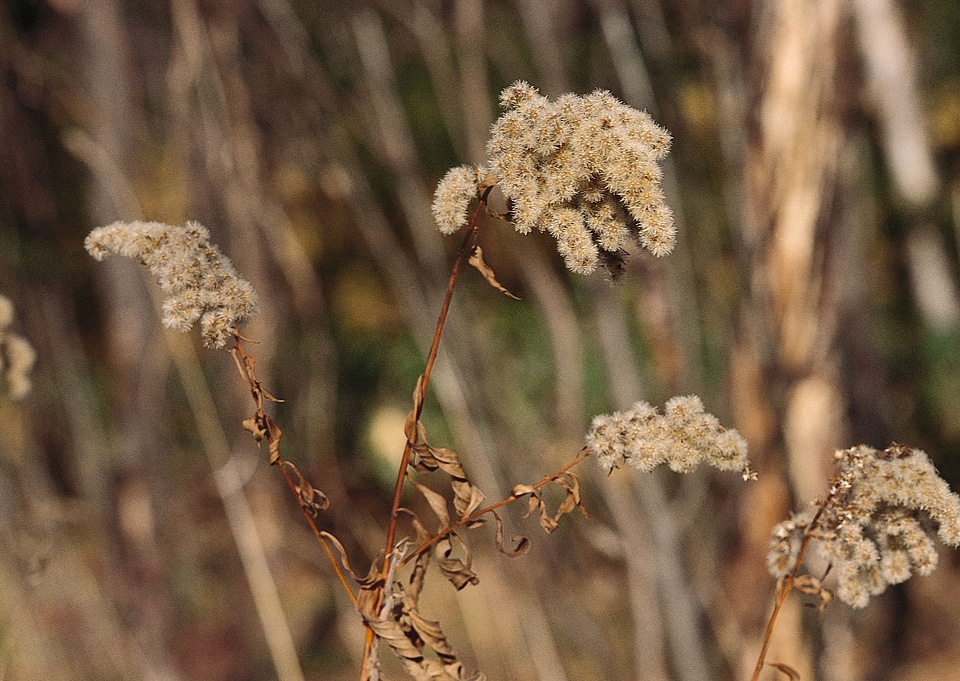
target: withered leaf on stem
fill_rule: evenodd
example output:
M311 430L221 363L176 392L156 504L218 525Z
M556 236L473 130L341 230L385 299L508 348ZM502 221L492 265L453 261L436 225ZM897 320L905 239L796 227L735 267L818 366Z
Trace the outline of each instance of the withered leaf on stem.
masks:
M346 551L341 542L332 534L326 531L321 531L320 534L336 548L340 555L340 561L342 566L355 582L362 585L368 584L375 580L379 575L379 571L374 569L377 565L375 560L369 573L365 579L359 578L354 572L347 556Z
M446 671L458 679L462 677L462 667L455 652L450 645L440 626L439 622L424 618L416 608L416 604L407 602L405 607L404 618L417 633L425 643L431 647L443 663Z
M496 511L492 511L497 526L495 542L498 550L502 553L512 558L521 557L530 551L530 542L528 538L522 535L516 535L512 537L512 541L517 542L516 548L512 550L507 550L504 545L503 536L503 523Z
M413 480L414 486L421 492L440 522L440 530L450 525L450 521L446 499L441 495L429 488Z
M394 652L403 664L405 671L416 681L431 681L438 678L443 679L454 679L441 670L442 676L434 676L432 672L428 667L428 663L433 662L435 666L441 664L436 660L428 660L424 658L421 645L417 645L408 635L407 631L395 620L381 621L367 618L366 624L372 629L379 639L385 642Z
M833 593L829 590L824 588L821 580L811 575L801 575L794 580L794 587L802 593L815 597L818 602L811 604L806 604L819 612L826 608L833 597Z
M460 480L455 478L450 482L455 495L454 500L454 505L460 518L468 516L478 509L485 498L485 496L480 489L470 483L466 480ZM480 517L467 524L467 527L473 528L483 524L485 519Z
M792 681L800 681L801 675L793 668L783 663L775 663L769 662L765 664L778 670L787 676Z
M536 492L536 488L530 485L524 484L517 484L511 491L511 495L517 498L521 497L527 494L533 494Z
M477 243L474 247L469 258L468 262L479 271L490 285L502 293L516 300L521 300L499 283L493 270L484 261L481 247Z
M242 421L242 427L246 430L252 433L253 436L258 445L262 442L267 433L266 429L262 426L260 418L256 415Z
M268 440L269 464L274 466L280 458L280 442L282 435L282 431L269 415L264 415L263 420L265 421Z
M434 554L439 568L446 578L459 590L468 584L479 584L479 576L471 570L472 560L472 552L467 544L460 539L456 534L451 534L438 541L434 546ZM456 539L463 547L465 555L464 560L449 557L453 550L452 539Z
M566 495L564 500L559 507L554 519L557 520L563 515L577 509L585 517L590 517L582 503L580 495L580 485L578 477L572 473L566 472L555 480L556 483L562 486L566 489Z
M430 551L424 551L417 555L412 572L409 579L409 590L414 601L418 598L425 582L425 578L430 559ZM411 517L411 521L417 535L417 542L421 547L431 540L433 536L427 529L417 514L408 509L401 507L397 512L406 514Z
M287 460L282 463L288 470L292 472L297 479L295 487L300 505L306 511L313 517L317 517L318 513L328 507L330 502L326 495L312 486L303 476L295 465Z

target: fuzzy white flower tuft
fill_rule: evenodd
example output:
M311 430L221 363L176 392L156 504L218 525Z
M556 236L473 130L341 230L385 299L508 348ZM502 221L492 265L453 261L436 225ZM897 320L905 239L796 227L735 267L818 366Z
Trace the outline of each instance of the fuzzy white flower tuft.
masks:
M187 332L199 319L204 346L218 348L225 346L235 330L244 324L258 309L257 297L252 285L238 275L229 259L210 243L208 230L198 223L192 221L181 227L157 222L119 222L92 230L85 241L85 247L95 259L101 260L111 253L138 259L157 279L161 290L170 295L163 303L162 323L169 328Z
M676 240L672 212L665 202L660 183L662 173L658 164L669 150L671 136L645 113L627 106L602 89L584 96L565 95L552 102L527 83L520 81L503 90L499 101L506 110L493 126L487 146L489 169L509 201L511 218L518 232L525 234L535 229L552 234L569 270L586 275L602 265L614 276L622 270L627 242L631 238L658 257L670 253ZM448 235L466 224L469 205L486 170L462 166L449 171L437 188L433 208L440 230Z

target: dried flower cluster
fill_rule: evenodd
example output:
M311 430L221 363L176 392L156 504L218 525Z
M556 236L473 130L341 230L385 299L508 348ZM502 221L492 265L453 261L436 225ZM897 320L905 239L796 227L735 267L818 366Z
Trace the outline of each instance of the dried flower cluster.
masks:
M767 561L770 572L779 578L794 569L802 543L807 536L816 539L820 555L831 564L837 574L839 599L854 607L865 607L871 597L882 593L888 585L904 582L915 572L926 576L936 568L938 557L934 541L936 537L949 546L960 546L960 499L939 476L924 451L897 444L881 451L864 445L836 452L837 473L826 498L807 511L775 526Z
M0 295L0 369L5 385L5 392L12 399L16 400L21 399L29 393L32 385L29 375L36 358L36 353L28 341L10 330L14 317L14 307L11 301L4 296Z
M499 98L506 111L495 123L487 147L489 167L460 166L449 171L436 190L433 211L441 232L451 234L467 223L467 210L488 172L493 175L510 203L510 214L518 232L527 233L535 228L553 235L569 269L579 274L591 273L600 263L615 275L622 269L627 241L632 238L656 256L668 254L676 243L672 212L666 204L660 184L662 172L658 164L670 148L670 134L655 124L648 114L627 106L602 89L585 96L564 95L552 102L522 80L505 89Z
M739 470L748 478L754 477L748 466L747 443L736 430L722 427L716 417L704 411L704 407L699 397L692 395L671 398L666 404L662 415L650 404L640 401L624 412L596 416L586 437L586 445L596 456L600 465L608 472L625 461L638 470L649 471L664 463L676 472L687 472L700 463L705 463L721 470Z
M94 258L101 260L110 253L138 259L158 280L161 290L170 296L164 300L162 320L166 327L180 331L188 331L199 319L204 346L216 348L223 347L234 333L258 308L257 297L250 283L239 277L229 259L210 243L208 230L196 222L189 222L183 227L154 222L118 222L93 230L85 240L85 247Z

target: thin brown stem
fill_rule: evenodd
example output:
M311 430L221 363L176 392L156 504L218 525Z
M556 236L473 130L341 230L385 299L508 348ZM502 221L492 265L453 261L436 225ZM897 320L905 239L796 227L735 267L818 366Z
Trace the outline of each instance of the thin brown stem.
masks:
M750 681L758 681L763 668L777 620L786 600L794 585L807 548L823 511L821 507L805 531L793 570L787 577L778 593L774 608L766 629L763 642L754 671Z
M472 252L476 243L478 228L477 221L486 201L490 189L487 189L480 198L471 218L448 282L448 286L426 362L424 371L418 383L418 388L415 398L413 418L414 424L419 422L430 378L437 354L442 333L452 299L453 293L463 262ZM402 494L409 464L413 444L408 438L400 462L385 545L385 560L382 574L385 576L389 558L395 539Z
M288 486L295 497L308 524L321 545L339 580L355 607L358 605L358 597L353 591L347 578L328 541L323 535L309 509L300 502L300 492L296 483L290 475L287 466L279 454L280 431L262 409L264 400L279 401L266 392L256 377L253 358L246 354L242 342L244 338L234 331L235 344L231 351L241 375L248 383L256 408L254 418L271 453L271 463L278 466Z
M473 252L476 242L479 217L486 203L490 188L486 188L483 192L473 213L450 276L447 289L423 373L419 379L412 416L414 432L416 432L433 367L435 363L443 330L452 299L453 293L463 262ZM385 544L385 551L383 565L381 569L381 578L386 582L397 530L401 500L413 446L409 438L405 444L397 476ZM376 637L371 627L367 626L363 653L362 678L370 678L370 661L373 655ZM381 605L377 602L376 609Z
M399 567L403 567L440 541L455 532L462 527L467 526L486 514L505 506L556 480L592 454L592 450L584 448L578 457L550 475L545 477L525 490L522 494L513 494L491 505L477 510L471 514L463 517L456 522L441 530L435 535L415 549L400 562Z

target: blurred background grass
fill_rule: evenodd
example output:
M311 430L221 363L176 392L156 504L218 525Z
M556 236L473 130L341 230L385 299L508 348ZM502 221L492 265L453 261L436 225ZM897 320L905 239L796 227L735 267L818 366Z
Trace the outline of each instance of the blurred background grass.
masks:
M550 96L603 88L651 114L675 135L664 184L681 232L678 251L660 262L636 253L622 284L567 275L549 237L518 235L492 219L481 226L486 260L521 302L505 299L471 271L461 277L424 419L432 444L457 448L473 481L493 500L573 459L592 415L643 398L659 405L675 394L698 393L711 411L749 438L759 482L702 472L688 476L581 473L591 519L567 518L549 540L515 508L507 522L533 539L531 554L514 562L495 553L489 528L471 533L481 584L455 594L436 578L424 614L439 619L469 668L482 668L491 679L744 679L756 653L774 586L762 563L770 527L825 489L832 450L862 442L883 448L893 439L926 449L955 490L960 486L960 305L956 288L960 239L960 8L950 0L898 3L887 0L556 0L362 1L8 0L0 10L0 290L16 304L20 330L38 349L34 392L21 403L0 402L0 679L356 679L363 632L285 488L239 425L252 408L229 357L159 327L154 287L133 262L94 263L81 248L89 229L121 219L200 220L260 294L263 311L247 328L265 385L286 401L272 411L284 431L285 453L333 503L320 520L343 541L361 574L381 545L405 414L430 341L458 239L439 236L428 210L435 182L452 165L480 161L500 88L524 78ZM794 665L806 679L960 679L960 558L947 550L935 575L890 590L865 610L790 611L770 659Z

